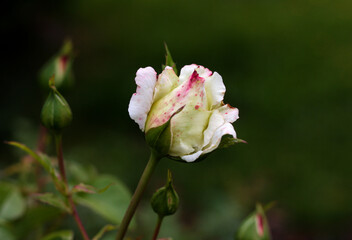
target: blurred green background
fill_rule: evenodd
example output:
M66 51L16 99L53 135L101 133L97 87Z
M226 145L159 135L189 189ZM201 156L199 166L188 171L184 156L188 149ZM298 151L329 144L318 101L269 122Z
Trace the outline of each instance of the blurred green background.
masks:
M163 185L168 167L173 172L175 185L180 197L181 208L175 216L166 219L160 237L172 236L176 239L232 239L239 222L254 208L256 202L267 203L274 200L278 204L267 213L274 239L352 239L352 176L352 126L352 1L306 0L249 0L189 1L185 0L117 1L112 0L90 1L86 0L68 1L3 1L1 24L2 36L1 92L0 97L0 128L1 140L17 140L34 147L43 98L37 83L38 69L59 50L65 38L71 37L77 55L73 66L76 80L74 88L64 94L74 113L74 123L64 132L65 159L96 166L99 171L116 175L133 191L148 158L149 150L137 125L129 118L127 109L130 98L135 89L134 76L139 67L153 66L159 73L164 59L163 41L167 43L178 68L195 62L221 74L227 89L224 101L240 109L240 119L233 124L239 137L249 142L216 152L200 163L186 164L164 159L158 167L137 214L142 232L148 233L156 220L148 204L149 198L155 189ZM8 146L0 144L1 169L18 161L18 153Z

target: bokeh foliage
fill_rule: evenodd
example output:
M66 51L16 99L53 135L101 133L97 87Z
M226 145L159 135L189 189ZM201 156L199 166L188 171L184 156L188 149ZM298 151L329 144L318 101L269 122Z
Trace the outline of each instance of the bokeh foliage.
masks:
M162 184L167 167L172 170L180 198L181 207L174 219L166 220L160 236L170 236L176 228L179 232L171 236L178 239L230 239L233 235L239 220L252 210L256 201L267 202L276 200L279 204L267 214L272 223L273 239L286 239L290 236L314 239L346 239L351 234L352 196L351 191L352 147L351 132L352 80L352 1L309 0L305 1L253 0L151 1L38 1L5 2L2 26L4 34L2 76L0 132L1 138L22 141L29 145L34 144L43 99L37 83L38 70L59 49L65 37L70 37L76 49L74 68L76 84L66 95L74 115L73 125L66 131L65 147L67 160L93 164L102 172L116 175L133 189L147 160L148 150L138 126L128 117L127 108L130 97L135 90L134 77L138 67L152 66L159 71L164 60L164 41L166 42L179 69L184 65L194 63L201 64L222 74L227 90L224 101L240 109L240 118L234 125L239 137L250 143L213 153L206 161L195 164L184 164L165 160L160 164L149 188L149 195ZM18 161L17 153L1 145L1 168Z

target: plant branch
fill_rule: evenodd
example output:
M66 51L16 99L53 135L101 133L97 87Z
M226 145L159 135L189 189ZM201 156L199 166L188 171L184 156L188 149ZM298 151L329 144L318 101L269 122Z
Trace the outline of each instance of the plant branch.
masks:
M55 134L56 146L58 160L60 173L66 187L66 196L70 205L71 210L72 212L71 213L75 220L78 226L84 240L90 240L90 239L86 231L78 214L76 207L72 198L72 194L71 193L68 189L68 183L66 175L64 162L63 158L62 141L62 135L60 134Z
M152 240L156 240L159 233L163 218L163 216L162 218L159 214L156 226L154 232Z
M152 152L149 159L149 160L145 169L142 175L129 205L128 209L127 209L117 234L116 240L122 240L126 233L131 220L134 214L143 194L148 183L155 168L157 164L161 158L153 151Z

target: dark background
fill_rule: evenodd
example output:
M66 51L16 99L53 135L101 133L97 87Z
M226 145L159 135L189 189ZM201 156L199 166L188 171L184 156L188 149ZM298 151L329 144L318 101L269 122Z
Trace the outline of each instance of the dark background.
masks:
M73 124L66 130L64 137L65 156L67 160L95 165L99 171L114 174L133 191L148 158L149 150L137 125L129 118L127 110L129 100L136 87L134 81L135 73L139 67L153 66L159 73L164 59L163 41L167 42L178 68L195 62L221 74L227 89L224 101L240 109L240 118L234 125L239 137L249 142L216 152L200 163L186 164L164 159L158 167L145 196L145 201L137 213L145 232L152 228L155 218L148 205L148 200L154 190L164 183L167 167L173 172L176 189L180 195L181 207L176 215L166 219L161 236L172 236L176 239L231 239L240 222L254 207L256 202L268 203L275 200L278 204L268 212L274 239L352 239L352 196L351 192L352 148L351 132L352 112L352 1L307 0L303 1L247 0L191 1L187 0L117 1L112 0L39 1L3 1L1 15L1 49L0 132L2 140L19 140L31 146L35 144L43 97L37 83L38 69L59 50L65 38L70 37L73 41L76 54L74 69L76 80L74 88L65 94L74 114ZM2 143L0 147L1 168L18 161L17 152Z

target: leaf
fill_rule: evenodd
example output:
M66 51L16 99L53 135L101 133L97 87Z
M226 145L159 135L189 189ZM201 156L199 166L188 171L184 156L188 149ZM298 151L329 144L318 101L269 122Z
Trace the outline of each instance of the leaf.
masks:
M1 226L0 227L0 239L7 240L15 240L15 238L13 234L7 229Z
M91 240L97 240L101 239L101 238L106 232L111 231L117 229L118 226L113 225L109 224L105 226L93 237L93 239Z
M177 70L176 65L172 58L171 54L168 48L166 43L164 43L166 53L165 58L166 58L165 65L162 65L162 69L165 69L166 66L168 66L172 67L176 75L177 75L178 71Z
M0 182L0 220L5 221L9 221L17 219L23 215L25 211L26 207L25 199L24 199L19 190L16 186L8 183Z
M58 208L64 211L65 212L71 213L71 209L69 207L60 197L56 196L52 193L45 193L41 194L33 194L32 196L36 199L42 202Z
M29 236L36 236L36 233L42 231L43 227L56 221L59 219L59 216L62 216L62 211L57 208L47 205L40 204L27 209L25 213L21 218L16 221L15 227L16 231L16 235L18 239L31 239ZM33 239L37 239L33 237Z
M72 188L71 192L74 193L81 192L95 194L93 193L97 193L96 187L95 189L93 186L84 184L82 183L81 183L77 185Z
M107 185L112 184L106 191L100 194L86 194L82 193L74 196L74 200L79 204L84 206L90 209L112 223L116 224L120 223L129 204L131 197L131 195L127 188L118 180L114 176L108 175L101 175L94 180L91 185L98 189L102 187Z
M40 239L43 240L73 240L74 235L72 231L70 230L63 230L55 232L49 234L42 238Z
M82 192L87 193L94 194L98 193L102 193L106 191L114 183L111 183L101 189L97 189L94 187L93 186L81 183L72 188L71 192L74 193Z
M59 175L54 167L53 167L51 159L46 155L44 154L38 154L33 151L25 145L14 141L10 141L5 143L19 148L24 151L32 157L39 162L39 163L51 176L57 189L62 193L65 193L65 185L62 180L58 177Z
M81 164L77 162L72 161L68 161L70 162L67 162L67 169L71 176L69 180L72 185L75 185L82 182L86 183L90 183L92 180L96 178L98 174L97 171L93 165L87 164Z
M265 215L265 212L263 208L260 204L257 204L256 209L250 216L245 219L239 228L235 239L238 240L269 240L271 239L269 227L267 219Z

